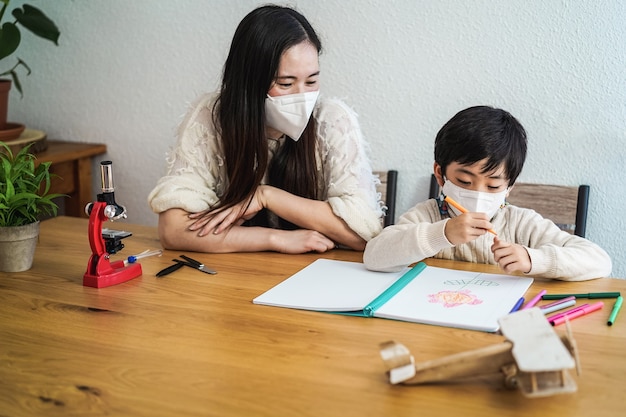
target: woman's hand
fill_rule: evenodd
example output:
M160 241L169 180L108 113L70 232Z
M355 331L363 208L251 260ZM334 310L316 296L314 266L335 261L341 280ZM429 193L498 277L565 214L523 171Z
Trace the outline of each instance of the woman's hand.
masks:
M305 253L313 251L321 253L335 248L335 243L324 235L316 231L303 229L297 229L299 230L281 231L272 238L272 245L278 253L296 254Z
M499 265L501 269L507 273L518 272L529 273L532 267L530 256L524 247L520 245L502 241L498 237L494 238L494 243L491 247L491 250L494 255L495 260Z
M224 209L207 210L189 215L190 219L194 220L188 229L194 231L199 229L198 236L204 236L210 233L219 234L228 228L233 225L242 225L245 221L254 217L258 212L264 208L262 188L264 186L259 186L249 203L246 201L241 202L231 207Z

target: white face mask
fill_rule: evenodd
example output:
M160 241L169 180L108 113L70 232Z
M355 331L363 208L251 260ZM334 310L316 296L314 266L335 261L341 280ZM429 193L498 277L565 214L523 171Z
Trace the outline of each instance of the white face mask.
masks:
M506 196L509 188L497 193L489 193L463 189L446 179L442 189L443 194L450 197L464 207L470 212L479 212L486 213L490 219L494 216L499 208L504 205ZM457 215L461 214L455 207L449 206Z
M266 122L268 126L284 133L295 141L299 139L307 125L319 95L319 91L302 93L278 96L272 97L268 95L265 101L265 108Z

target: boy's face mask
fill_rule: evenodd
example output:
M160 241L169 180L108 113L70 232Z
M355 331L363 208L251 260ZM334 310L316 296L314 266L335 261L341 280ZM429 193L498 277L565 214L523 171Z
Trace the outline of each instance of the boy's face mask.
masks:
M470 190L465 189L454 184L449 180L446 179L443 186L442 191L445 196L449 196L470 212L479 212L486 213L490 220L496 214L497 210L505 204L505 199L509 190L508 188L498 193L489 193ZM461 214L455 207L449 206L457 215Z
M319 91L310 92L286 95L272 97L268 95L265 101L265 112L267 125L287 135L295 141L299 139L307 125L319 95Z

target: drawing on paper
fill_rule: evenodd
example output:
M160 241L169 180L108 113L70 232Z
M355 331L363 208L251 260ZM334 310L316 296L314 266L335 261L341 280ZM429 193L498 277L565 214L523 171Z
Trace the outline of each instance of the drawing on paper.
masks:
M476 295L472 294L470 290L447 290L443 291L440 291L436 293L427 295L430 303L441 303L444 307L449 308L455 307L461 305L474 305L481 304L483 301L479 299Z
M488 279L480 279L474 278L470 280L459 279L457 280L447 280L442 283L445 285L449 285L454 286L461 285L461 289L469 285L482 287L489 286L499 286L500 284L496 281Z
M444 290L433 294L429 294L428 297L430 303L441 303L445 308L450 308L462 305L475 305L482 304L483 300L479 299L476 295L472 294L471 290L464 288L470 285L482 287L489 286L496 286L501 285L497 282L489 279L483 279L473 278L469 280L464 279L452 280L447 280L443 282L444 285L451 286L461 286L456 290Z

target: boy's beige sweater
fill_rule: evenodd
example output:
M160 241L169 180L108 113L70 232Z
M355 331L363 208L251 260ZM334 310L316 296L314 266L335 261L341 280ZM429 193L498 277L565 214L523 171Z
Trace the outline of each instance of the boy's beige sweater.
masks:
M500 240L519 244L525 247L530 256L532 268L528 275L535 277L577 281L609 276L611 272L612 264L609 256L602 248L588 240L568 233L559 229L552 221L545 219L533 210L507 205L499 210L491 221ZM490 249L494 236L489 232L473 241L454 247L444 235L445 224L450 218L441 214L436 199L431 199L418 204L401 216L397 223L384 229L382 233L367 243L364 255L364 262L367 268L376 271L396 271L413 263L429 257L489 264L496 264L493 254ZM451 211L450 216L456 215Z

